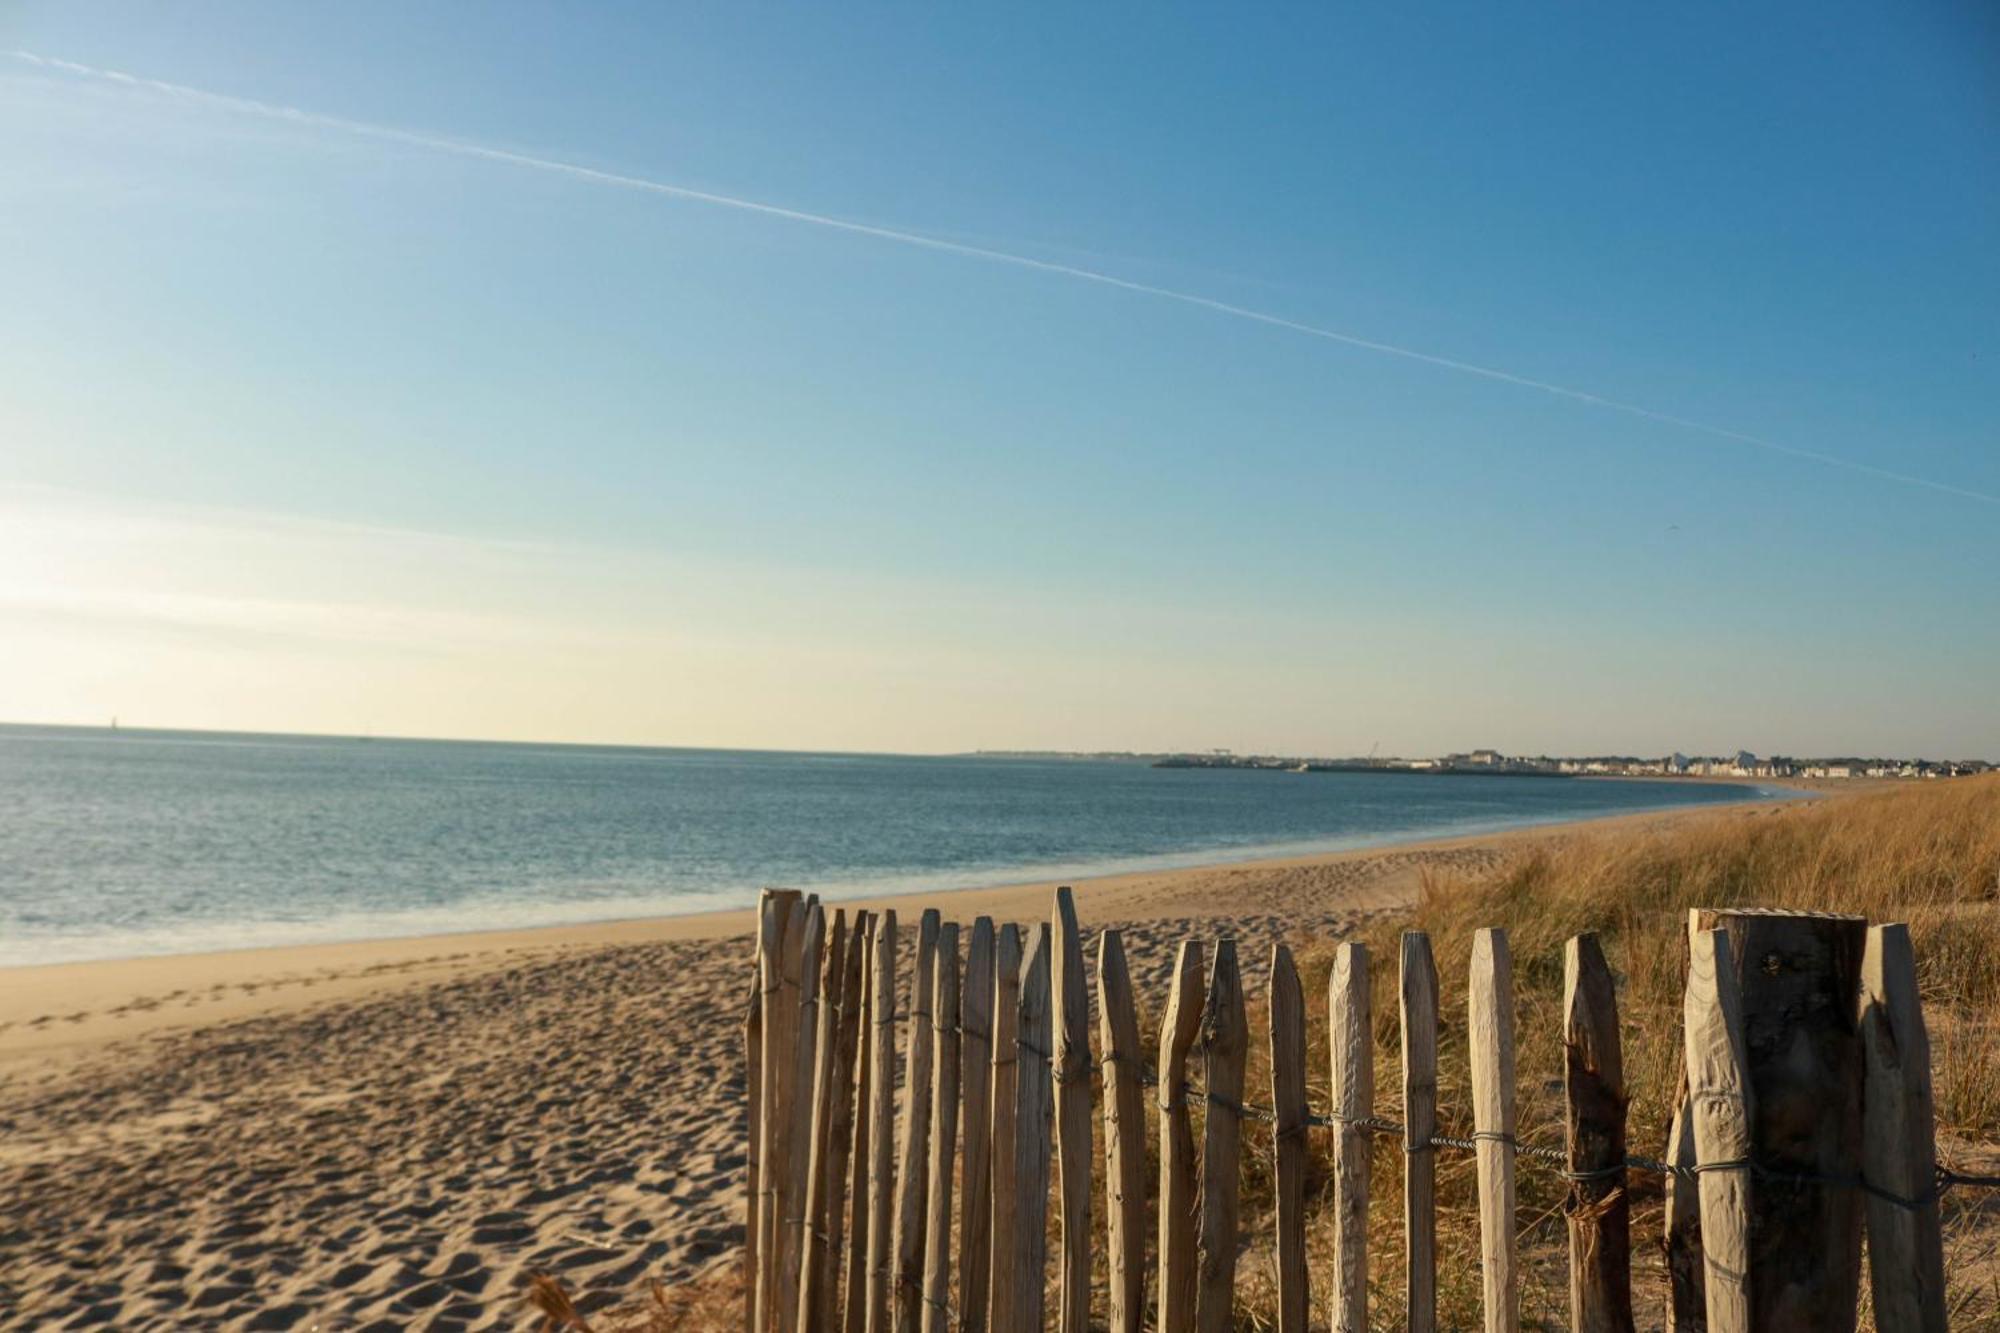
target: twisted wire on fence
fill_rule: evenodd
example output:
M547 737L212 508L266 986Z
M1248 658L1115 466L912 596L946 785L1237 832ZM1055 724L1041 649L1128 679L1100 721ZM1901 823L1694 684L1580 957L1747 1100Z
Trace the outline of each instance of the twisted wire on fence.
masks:
M1932 1205L1953 1187L2000 1189L2000 1175L1969 1174L1934 1162L1932 1187L1915 1197L1903 1196L1856 1175L1837 1175L1781 1170L1747 1158L1683 1165L1631 1154L1617 1164L1585 1171L1569 1170L1567 1152L1553 1147L1521 1143L1515 1135L1494 1131L1477 1131L1467 1138L1433 1133L1420 1143L1405 1145L1406 1154L1445 1149L1474 1152L1481 1141L1500 1142L1517 1156L1559 1164L1558 1176L1575 1183L1606 1179L1627 1171L1639 1171L1693 1183L1702 1173L1743 1170L1770 1182L1858 1190L1882 1202L1913 1211ZM1404 1137L1406 1126L1378 1116L1351 1117L1309 1112L1297 1129L1351 1127L1368 1133ZM1206 1104L1244 1119L1279 1125L1276 1109L1226 1098L1186 1081L1177 1089L1181 1098L1193 1094ZM1144 1086L1159 1087L1158 1075L1149 1065L1110 1053L1100 1056L1099 1064L1125 1063L1136 1069ZM1053 1079L1062 1083L1067 1076L1052 1054L1026 1041L1018 1041L1016 1047L1050 1065ZM1163 1113L1177 1109L1176 1104L1162 1099L1157 1104Z

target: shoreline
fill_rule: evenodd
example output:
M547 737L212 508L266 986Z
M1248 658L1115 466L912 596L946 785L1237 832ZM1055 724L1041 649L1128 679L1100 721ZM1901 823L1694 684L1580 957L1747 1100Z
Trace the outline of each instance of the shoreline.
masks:
M403 987L482 974L541 960L630 945L720 940L752 934L757 919L755 906L571 923L0 967L0 1071L43 1060L65 1064L121 1042L337 1002L361 1001ZM1096 919L1227 915L1237 904L1216 892L1220 881L1265 879L1291 872L1339 872L1383 881L1354 906L1369 911L1414 893L1418 863L1473 852L1497 857L1522 844L1692 818L1755 814L1792 808L1812 793L1795 788L1786 797L1624 811L1604 816L1379 843L1359 847L993 885L915 890L838 899L834 906L910 913L937 904L963 920L987 914L999 921L1039 920L1058 881L1073 886L1080 908Z

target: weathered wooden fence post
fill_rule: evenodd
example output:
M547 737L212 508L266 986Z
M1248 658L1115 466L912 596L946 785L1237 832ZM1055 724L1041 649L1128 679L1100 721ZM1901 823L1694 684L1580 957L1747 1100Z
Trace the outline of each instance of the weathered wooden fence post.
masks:
M843 1266L850 1160L857 1117L856 1083L859 1039L864 1010L866 945L872 917L859 910L847 930L838 958L836 1021L831 1060L831 1118L828 1126L824 1192L818 1226L824 1232L814 1330L833 1333L842 1327L838 1288ZM829 956L829 976L836 960Z
M1488 1333L1513 1333L1519 1326L1515 1198L1516 1077L1511 959L1505 930L1490 928L1475 932L1471 958L1468 997L1469 1020L1468 1041L1474 1111L1480 1223L1484 1325Z
M1276 1333L1305 1333L1309 1298L1305 1255L1304 1176L1309 1116L1305 1084L1305 1022L1304 1001L1296 966L1288 947L1281 943L1272 945L1269 981L1269 1043L1274 1114L1273 1134L1275 1247L1274 1252L1278 1300Z
M1862 1195L1859 1190L1783 1176L1848 1179L1860 1172L1863 1061L1856 1018L1868 922L1859 917L1782 911L1697 909L1697 927L1728 929L1741 1001L1745 1057L1754 1099L1753 1148L1760 1174L1752 1194L1755 1321L1761 1327L1810 1327L1818 1333L1851 1333L1857 1322L1861 1258Z
M923 1275L921 1325L923 1333L948 1333L947 1302L950 1274L954 1153L960 1106L960 985L957 924L945 922L938 935L931 1006L934 1031L933 1078L929 1156L929 1202Z
M799 1002L799 951L803 943L806 908L801 895L787 891L777 899L774 914L779 923L767 959L764 1026L764 1080L765 1110L761 1127L764 1145L760 1166L764 1197L760 1204L760 1268L757 1299L757 1324L761 1333L782 1333L787 1327L781 1305L784 1234L783 1220L790 1205L785 1193L789 1178L793 1088L798 1042Z
M780 1049L781 1032L774 1030L779 1021L777 998L782 985L784 937L791 907L801 896L796 890L766 889L760 894L757 957L758 1009L757 1020L758 1046L753 1058L756 1068L757 1110L753 1120L757 1137L753 1150L757 1195L753 1212L755 1231L746 1241L753 1254L746 1303L750 1308L752 1329L762 1333L768 1328L771 1301L775 1293L776 1224L774 1203L777 1186L772 1171L777 1136L774 1120L780 1080Z
M1369 957L1365 944L1350 942L1341 944L1328 980L1330 1089L1335 1120L1334 1205L1335 1262L1331 1333L1368 1333L1368 1215L1372 1153L1368 1130L1358 1122L1373 1115L1374 1090L1372 1009Z
M1140 1041L1135 1001L1119 930L1101 931L1097 961L1100 1057L1104 1074L1104 1121L1109 1292L1109 1333L1141 1333L1145 1311L1145 1190L1146 1128L1143 1105Z
M825 1290L828 1263L829 1219L840 1184L832 1175L836 1080L847 936L845 911L835 910L833 930L827 944L817 1012L805 1202L802 1231L802 1254L794 1328L800 1333L815 1333L830 1328L831 1301Z
M931 1002L941 920L935 908L922 913L910 1001L911 1021L908 1033L898 1158L898 1191L893 1234L894 1266L891 1297L894 1333L919 1333L925 1239L934 1030Z
M864 1333L886 1333L889 1328L890 1281L893 1258L891 1227L895 1176L895 1097L897 1004L897 919L894 910L884 910L877 926L872 953L871 1026L869 1219L866 1259L867 1292Z
M1941 1231L1936 1193L1934 1111L1929 1042L1920 1004L1913 952L1907 925L1894 924L1870 928L1864 958L1860 1032L1865 1061L1863 1177L1876 1186L1917 1204L1914 1208L1871 1196L1866 1205L1869 1264L1875 1319L1880 1330L1943 1333L1947 1325Z
M1090 1218L1092 1144L1088 990L1081 939L1071 889L1062 886L1056 890L1053 926L1056 939L1052 962L1054 1104L1061 1212L1061 1249L1057 1330L1061 1333L1086 1333L1090 1298Z
M1435 1149L1431 1141L1436 1132L1437 1058L1439 1016L1437 975L1428 935L1411 930L1401 936L1400 993L1405 1165L1404 1214L1406 1244L1406 1293L1407 1325L1411 1333L1428 1333L1436 1327Z
M875 1022L875 954L879 920L864 914L864 924L857 924L857 942L861 947L859 977L850 991L856 1003L854 1022L852 1145L849 1156L848 1235L844 1259L845 1277L840 1328L846 1333L864 1333L867 1318L868 1268L867 1258L873 1209L870 1185L874 1047L878 1037Z
M1746 1065L1740 1002L1728 931L1704 929L1693 934L1684 1009L1685 1060L1689 1084L1688 1104L1697 1152L1707 1329L1712 1333L1748 1333L1752 1326L1752 1175L1750 1169L1754 1100Z
M1003 1329L996 1320L995 1333L1039 1333L1045 1326L1048 1192L1050 1183L1052 1094L1051 981L1051 929L1045 921L1037 926L1022 967L1018 1008L1018 1057L1016 1065L1014 1250L1009 1268L1011 1324Z
M1228 1333L1233 1325L1233 1291L1239 1229L1241 1113L1248 1036L1243 994L1233 939L1217 941L1201 1028L1207 1106L1201 1166L1200 1214L1196 1324L1199 1333Z
M1020 1214L1019 1195L1015 1182L1018 1157L1019 987L1023 957L1019 927L1009 923L1000 929L996 941L992 1030L991 1183L992 1217L990 1235L988 1326L992 1333L1002 1333L1015 1327L1014 1299L1018 1290L1014 1279Z
M806 917L796 961L796 982L799 1004L794 1024L794 1063L787 1087L790 1115L783 1193L781 1259L776 1326L780 1331L798 1326L812 1160L821 985L825 939L825 918L817 895L806 898ZM792 983L793 963L787 959L787 982Z
M756 1294L759 1269L759 1204L761 1187L762 1119L762 965L760 956L753 977L744 1030L746 1073L747 1148L746 1153L746 1204L743 1266L744 1302L744 1327L748 1333L754 1333L756 1321Z
M1565 946L1564 1021L1567 1167L1573 1177L1565 1207L1569 1234L1571 1327L1574 1333L1631 1333L1634 1327L1630 1285L1629 1199L1626 1190L1626 1096L1614 981L1595 934L1586 933L1570 939Z
M961 1011L962 1175L960 1207L959 1333L985 1333L991 1253L991 1138L993 1101L994 961L995 933L990 916L977 917L970 933Z
M1159 1044L1160 1172L1158 1198L1158 1327L1161 1333L1191 1333L1195 1326L1196 1292L1196 1216L1199 1203L1195 1153L1188 1102L1187 1059L1200 1028L1206 1000L1202 948L1198 941L1185 940L1179 946L1169 999L1163 1016Z

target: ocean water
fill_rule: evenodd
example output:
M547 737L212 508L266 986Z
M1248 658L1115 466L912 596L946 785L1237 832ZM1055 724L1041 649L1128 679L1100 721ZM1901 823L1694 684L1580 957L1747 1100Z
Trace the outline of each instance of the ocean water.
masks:
M1760 787L1528 778L1155 769L1139 764L382 740L0 726L0 965L552 924L695 911L752 903L760 885L783 884L839 895L1005 883L1351 847L1640 810L1735 801L1770 794Z

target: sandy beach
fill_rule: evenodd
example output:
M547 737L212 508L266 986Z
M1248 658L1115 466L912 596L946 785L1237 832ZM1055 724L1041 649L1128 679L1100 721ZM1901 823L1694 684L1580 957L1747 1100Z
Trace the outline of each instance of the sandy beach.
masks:
M731 912L557 928L0 970L0 1198L8 1199L0 1303L18 1327L401 1329L522 1327L521 1286L536 1271L556 1274L593 1309L632 1297L645 1278L681 1283L726 1262L741 1241L741 1021L748 985L750 912ZM1077 904L1086 929L1121 926L1143 997L1162 986L1174 943L1189 934L1232 934L1253 957L1277 939L1337 935L1410 903L1429 873L1477 870L1540 842L1683 820L1781 817L1790 801L1678 810L1364 851L1077 881ZM1047 914L1051 884L842 903L1027 922Z

